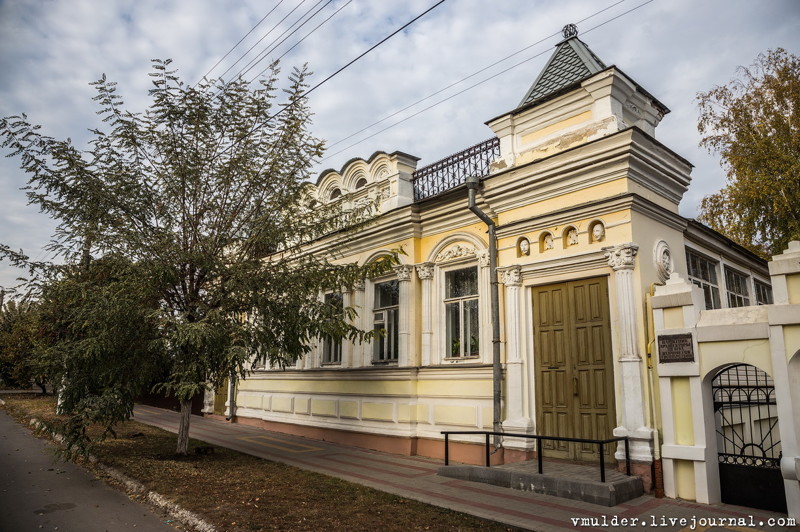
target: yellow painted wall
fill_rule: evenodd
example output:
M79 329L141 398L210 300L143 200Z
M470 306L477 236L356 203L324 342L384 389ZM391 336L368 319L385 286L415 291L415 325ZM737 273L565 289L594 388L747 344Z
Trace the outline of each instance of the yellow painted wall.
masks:
M783 326L784 340L786 350L787 362L791 359L794 354L800 350L800 325Z
M769 340L764 339L748 340L717 342L705 342L699 344L699 356L701 375L705 375L712 370L724 364L737 363L746 363L756 366L772 375L772 369Z
M682 328L686 325L684 325L683 307L674 307L672 308L666 308L663 310L664 324L665 329L673 329Z
M417 387L419 396L434 397L459 397L486 398L492 396L492 381L489 379L471 379L469 380L422 380L418 382Z
M285 412L290 413L294 411L293 404L293 398L289 396L274 396L272 403L272 411L281 412Z
M475 426L477 425L477 414L476 407L448 405L436 405L434 408L434 422L437 424Z
M337 400L315 399L317 398L311 400L311 415L335 417L337 416Z
M694 468L694 462L685 460L675 460L675 474L676 494L678 498L692 501L696 500L696 494Z
M790 274L786 276L787 290L788 291L789 303L794 304L800 303L800 274Z
M521 137L521 141L523 144L527 144L551 134L559 130L583 123L591 119L592 115L592 111L588 110L561 121L525 134Z
M694 445L693 423L692 404L690 392L690 381L689 377L672 377L671 382L673 418L674 422L675 443L679 445Z
M342 400L339 404L339 409L340 417L345 418L358 418L358 402L354 401L348 401Z
M406 396L416 394L416 383L412 380L378 380L374 381L360 380L332 380L290 379L282 380L274 379L251 379L240 381L239 391L252 391L298 393L332 394L345 395L383 395Z
M627 192L627 180L624 178L584 188L577 191L531 203L525 206L503 212L498 215L498 222L500 226L511 222L530 218L531 216L563 210L585 202L590 198L595 199L614 196Z
M394 405L389 403L384 403L364 402L362 405L362 418L366 419L386 421L393 421L393 415Z
M294 405L295 409L294 410L296 414L309 414L309 402L310 402L308 398L295 398Z

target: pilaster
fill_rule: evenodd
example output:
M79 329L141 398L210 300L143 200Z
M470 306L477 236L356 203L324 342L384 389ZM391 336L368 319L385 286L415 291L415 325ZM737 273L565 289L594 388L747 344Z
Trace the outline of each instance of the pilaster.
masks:
M416 269L417 275L421 281L422 303L421 316L422 320L421 343L421 366L428 366L431 364L432 352L432 344L433 334L432 317L433 307L432 309L434 264L429 262L416 265Z
M412 345L410 335L410 315L412 308L410 293L411 278L414 270L414 266L408 265L402 265L395 268L397 276L399 288L398 336L398 366L407 366L409 359L409 347Z
M618 332L618 372L621 382L617 389L622 407L622 418L613 432L615 436L626 436L630 438L630 451L632 460L643 462L652 462L653 456L651 445L652 441L652 429L645 426L645 401L642 383L642 360L638 346L637 302L634 291L633 276L639 247L634 243L626 243L603 248L609 265L614 271L613 279L616 295L616 328ZM619 444L615 456L619 461L625 458L624 445Z

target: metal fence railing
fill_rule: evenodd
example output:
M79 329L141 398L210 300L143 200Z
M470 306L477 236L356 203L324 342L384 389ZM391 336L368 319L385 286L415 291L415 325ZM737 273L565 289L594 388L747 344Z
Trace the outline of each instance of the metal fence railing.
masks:
M445 452L444 456L445 466L449 465L449 437L451 434L464 435L485 435L485 463L486 467L490 467L490 436L496 435L508 437L519 438L536 439L538 473L543 474L543 457L542 440L553 441L559 441L581 443L589 443L599 445L600 474L601 482L605 482L605 445L624 440L626 469L626 475L631 476L631 469L629 451L629 441L628 437L618 437L602 440L534 435L529 434L483 431L441 431L445 438Z

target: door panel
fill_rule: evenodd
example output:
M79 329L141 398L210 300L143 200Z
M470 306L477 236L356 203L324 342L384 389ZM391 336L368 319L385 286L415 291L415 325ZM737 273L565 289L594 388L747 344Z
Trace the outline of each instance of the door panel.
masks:
M542 435L596 439L610 438L614 420L613 379L607 282L605 277L550 285L535 288L533 292L534 314L534 362L537 396L537 419ZM549 456L582 460L597 460L598 446L590 444L551 443L543 447ZM613 454L613 446L608 446L608 454Z

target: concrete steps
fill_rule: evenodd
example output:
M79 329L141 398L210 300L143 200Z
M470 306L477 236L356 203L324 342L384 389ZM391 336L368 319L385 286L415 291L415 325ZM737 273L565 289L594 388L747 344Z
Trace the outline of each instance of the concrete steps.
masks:
M567 462L545 462L542 475L538 473L536 461L489 467L466 465L452 465L440 467L437 473L441 476L477 482L582 501L605 506L614 506L643 495L643 484L638 476L628 476L611 469L606 469L606 482L599 482L599 466L590 466Z

